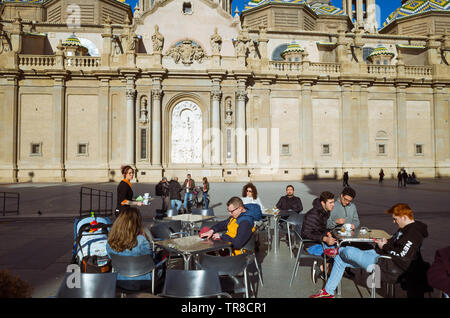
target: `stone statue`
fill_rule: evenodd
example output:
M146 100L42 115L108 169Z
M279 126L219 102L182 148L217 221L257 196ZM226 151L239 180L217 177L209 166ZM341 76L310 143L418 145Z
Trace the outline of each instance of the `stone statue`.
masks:
M122 54L123 52L120 40L116 35L113 39L112 37L113 47L113 51L112 49L113 55L113 56L117 56Z
M164 39L163 35L159 32L159 26L157 25L155 25L155 33L152 35L153 49L154 52L162 52L163 47L164 43Z
M246 56L247 52L247 44L251 39L248 34L247 28L245 25L241 31L240 31L238 36L236 40L235 48L237 56Z
M170 56L173 58L174 62L178 64L179 61L181 57L181 55L178 49L176 48L178 47L173 47L169 49L168 54Z
M142 123L146 123L147 121L147 114L148 112L147 107L148 103L147 96L143 96L141 99L140 112L141 116L140 117L140 122Z
M212 52L215 56L216 55L220 54L222 42L222 38L221 37L218 33L218 31L217 27L215 27L214 32L215 33L211 35L210 40Z
M226 113L225 120L225 124L230 125L232 124L232 108L231 99L227 99L226 103L226 107L225 112Z
M175 63L177 63L181 60L183 64L187 65L192 64L194 60L201 64L205 55L204 51L198 44L194 45L192 40L186 40L188 39L182 41L182 44L177 45L170 48L167 54L172 57Z
M256 44L255 42L251 40L249 43L248 47L249 51L249 57L254 59L258 58L257 47L256 49Z

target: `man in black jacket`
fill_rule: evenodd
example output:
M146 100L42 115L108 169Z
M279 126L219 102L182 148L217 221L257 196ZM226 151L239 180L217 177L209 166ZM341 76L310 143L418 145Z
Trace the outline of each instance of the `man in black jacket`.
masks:
M182 189L177 177L172 177L171 181L169 183L169 194L171 206L172 210L176 208L177 212L179 211L182 205L181 197L181 193Z
M355 247L347 246L339 249L339 255L335 257L333 268L324 288L317 294L310 296L312 298L334 298L334 293L347 267L354 268L362 268L366 269L373 268L377 262L380 255L389 255L392 259L393 264L400 272L406 272L415 260L420 259L420 248L424 239L428 236L427 227L424 223L414 220L413 210L406 204L396 204L385 213L392 215L393 221L398 225L399 229L390 239L375 239L377 245L375 250L361 250Z
M313 208L305 214L301 230L301 234L303 239L313 240L317 242L324 242L328 245L332 246L336 243L336 239L332 236L330 231L327 228L327 221L330 215L330 211L332 211L335 203L334 198L334 194L327 191L321 193L320 197L315 199L313 202ZM317 243L304 244L307 250L313 245L317 245ZM317 253L312 251L309 253L316 255L322 255L323 251Z
M292 210L298 213L300 213L303 209L302 202L300 198L296 196L294 196L294 188L291 184L286 187L286 195L280 198L277 204L276 205L277 208L281 210Z
M169 207L169 185L166 177L163 177L156 187L156 195L157 195L161 196L162 200L162 211L165 212Z

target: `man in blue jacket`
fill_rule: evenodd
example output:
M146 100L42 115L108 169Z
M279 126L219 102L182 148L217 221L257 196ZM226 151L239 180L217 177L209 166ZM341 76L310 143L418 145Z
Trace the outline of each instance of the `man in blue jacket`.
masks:
M241 249L248 241L255 230L254 221L260 220L262 216L261 210L259 204L248 204L244 205L242 200L238 197L232 197L227 203L227 209L230 214L229 218L215 225L208 231L201 235L202 238L206 238L221 239L232 243L233 251L233 255L238 255L242 253ZM223 232L226 231L224 234L220 235L219 232Z

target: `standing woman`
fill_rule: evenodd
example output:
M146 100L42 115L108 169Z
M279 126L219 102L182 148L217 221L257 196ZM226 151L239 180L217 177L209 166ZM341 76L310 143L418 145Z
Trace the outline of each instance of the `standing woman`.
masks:
M258 196L257 190L255 186L251 183L248 183L243 187L242 192L242 198L241 198L244 204L258 204L260 207L262 212L266 210L264 208L260 199Z
M203 201L204 209L208 209L209 203L209 201L207 200L209 188L209 183L206 177L203 177Z
M121 172L124 178L119 184L117 190L117 196L116 215L121 212L127 207L134 205L140 206L144 203L140 202L132 201L133 197L133 192L131 184L131 180L133 179L134 175L134 170L131 166L127 165L121 167Z

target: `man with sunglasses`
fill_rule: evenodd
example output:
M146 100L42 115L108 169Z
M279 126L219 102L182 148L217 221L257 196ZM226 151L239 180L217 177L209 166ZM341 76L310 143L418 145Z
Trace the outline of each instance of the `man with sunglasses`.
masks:
M335 202L333 210L331 211L329 219L327 221L327 228L332 229L343 224L348 223L352 224L352 229L358 228L360 225L360 223L357 211L356 206L353 202L354 198L356 197L356 193L354 189L350 187L345 187L339 197Z
M227 203L227 209L230 215L229 218L215 225L208 231L201 234L202 238L222 239L222 240L231 242L233 249L233 255L238 255L242 253L241 249L248 241L255 230L254 221L260 220L262 216L262 212L258 204L248 204L244 205L242 200L238 197L232 197ZM224 234L220 234L219 232L225 232Z

